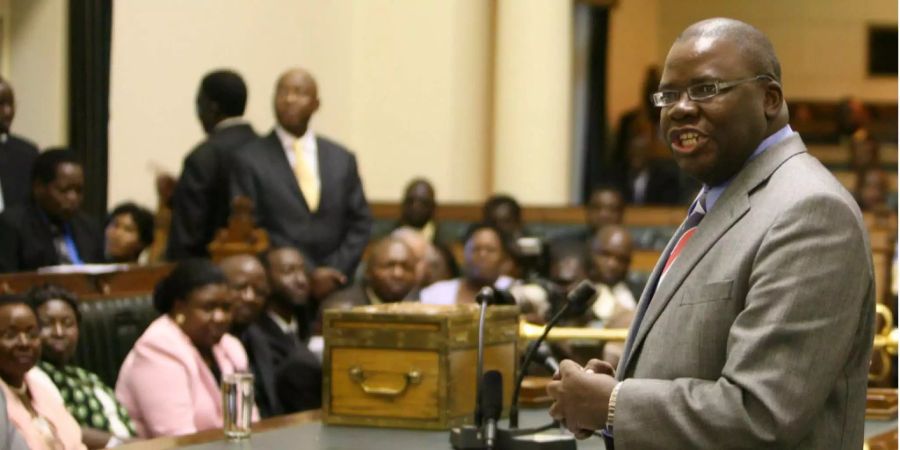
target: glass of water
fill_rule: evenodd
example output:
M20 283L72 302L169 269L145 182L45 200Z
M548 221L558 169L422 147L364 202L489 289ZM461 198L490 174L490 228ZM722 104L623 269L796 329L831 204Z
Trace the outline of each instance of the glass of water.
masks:
M224 376L221 385L224 433L227 438L236 440L249 438L250 434L251 416L254 403L254 379L252 373L238 372Z

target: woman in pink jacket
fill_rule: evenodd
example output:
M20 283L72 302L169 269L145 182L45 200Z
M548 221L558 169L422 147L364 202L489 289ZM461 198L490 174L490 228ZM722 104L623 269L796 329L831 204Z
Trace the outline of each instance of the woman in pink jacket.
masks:
M41 350L40 331L35 313L22 299L15 297L0 298L0 387L7 400L7 415L30 450L83 450L82 437L79 425L66 409L62 402L53 392L54 387L33 369L40 356Z
M178 264L172 272L155 287L154 305L163 315L154 321L137 341L124 362L119 374L116 386L116 395L132 417L139 435L146 437L187 434L223 426L221 399L219 385L223 376L231 373L248 371L248 358L239 340L226 333L230 326L234 300L221 270L207 260L188 260Z

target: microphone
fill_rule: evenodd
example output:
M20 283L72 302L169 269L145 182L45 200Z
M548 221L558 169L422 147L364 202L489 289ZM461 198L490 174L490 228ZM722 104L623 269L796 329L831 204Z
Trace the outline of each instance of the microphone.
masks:
M484 442L487 449L493 449L497 436L497 427L502 412L503 402L503 395L502 374L498 371L492 370L485 373L482 382L481 410L484 418L483 431Z
M598 293L590 281L584 280L569 293L567 297L567 302L551 319L546 325L543 333L527 351L515 382L510 408L509 421L509 425L512 430L518 428L518 400L523 380L529 365L534 358L537 349L541 346L550 330L559 322L570 307L578 307L586 304L596 296Z
M559 371L559 363L553 355L551 347L546 342L542 342L537 346L537 350L535 350L535 360L539 362L552 372L556 372ZM530 346L534 346L533 342Z

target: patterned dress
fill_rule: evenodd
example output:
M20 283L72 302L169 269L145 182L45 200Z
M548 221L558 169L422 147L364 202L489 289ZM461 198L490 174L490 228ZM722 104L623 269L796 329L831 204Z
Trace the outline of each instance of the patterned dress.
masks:
M136 436L134 425L125 408L116 400L114 391L103 383L97 375L74 365L59 368L45 361L41 361L37 364L49 377L56 386L68 411L80 425L105 431L120 438L127 438Z

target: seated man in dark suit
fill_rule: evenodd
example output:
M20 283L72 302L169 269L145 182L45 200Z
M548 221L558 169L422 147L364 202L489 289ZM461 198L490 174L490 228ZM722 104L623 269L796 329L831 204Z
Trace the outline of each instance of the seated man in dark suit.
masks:
M271 372L275 377L277 397L280 402L280 408L271 408L271 416L321 407L321 365L318 359L308 348L311 331L311 320L313 312L309 303L309 287L303 255L293 247L281 247L270 250L260 258L267 270L271 291L265 310L248 331L254 334L252 346L258 346L260 339L268 348L272 359L257 370ZM285 364L290 364L292 370L281 370Z
M235 255L223 259L219 264L227 279L230 287L237 300L232 311L232 322L230 333L240 339L247 353L250 367L254 375L254 390L256 402L261 417L269 417L282 413L283 409L276 392L275 369L272 352L266 335L256 323L264 309L270 291L266 272L258 258L250 255Z
M397 225L397 229L406 226L414 228L420 232L428 241L434 241L437 236L437 226L434 217L436 207L435 194L434 188L428 180L421 178L416 178L409 183L404 191L400 220Z
M15 99L12 87L6 80L0 78L0 211L18 205L26 203L30 197L31 189L31 172L34 161L38 154L38 149L33 143L10 133L10 128L15 115Z
M46 266L65 264L77 265L103 261L103 235L98 223L80 210L83 197L84 176L82 167L70 149L52 149L40 154L35 161L32 174L32 186L31 201L6 210L0 216L0 272L30 271Z
M320 105L315 79L303 69L291 69L279 77L274 98L274 108L278 123L272 132L247 144L235 154L231 196L244 195L253 201L258 225L267 231L273 246L289 246L300 250L311 269L310 281L312 296L319 301L348 281L348 277L353 274L368 241L372 220L358 172L355 156L342 146L315 134L309 127L309 121Z
M336 309L348 309L354 306L397 302L403 301L416 286L416 279L414 259L411 249L399 238L388 237L379 241L371 248L366 264L366 271L364 279L357 283L332 294L322 303L321 310Z
M207 138L193 149L184 161L182 173L172 197L172 217L167 252L168 258L174 260L190 257L201 257L208 256L207 246L214 237L217 230L226 226L230 210L229 183L232 155L238 148L257 137L249 123L242 119L247 99L246 87L240 75L231 71L220 70L207 74L202 80L196 100L197 114Z

